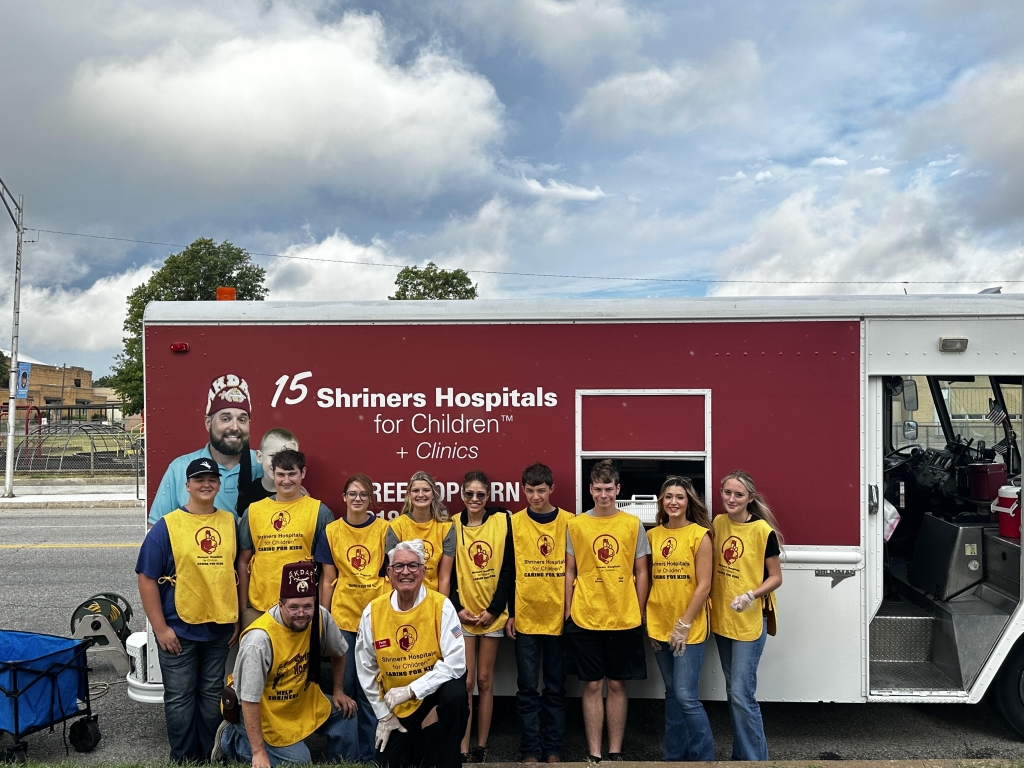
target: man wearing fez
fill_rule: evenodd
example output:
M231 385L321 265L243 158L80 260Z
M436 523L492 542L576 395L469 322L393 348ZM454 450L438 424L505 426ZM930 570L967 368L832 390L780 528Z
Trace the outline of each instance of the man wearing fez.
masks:
M243 631L233 677L233 686L241 705L241 723L222 723L211 758L216 763L222 756L233 762L251 762L252 768L266 768L286 763L307 764L312 760L304 740L315 731L323 732L327 739L328 761L350 760L354 755L356 744L355 701L343 693L343 685L347 645L329 610L319 605L314 565L308 561L283 565L279 602ZM331 657L333 695L329 700L321 690L318 681L321 652Z
M236 509L240 484L245 486L253 479L262 477L264 471L249 446L251 402L247 382L234 374L225 374L214 380L209 389L205 414L205 424L209 437L209 443L199 450L178 457L171 462L161 481L149 512L148 523L152 525L163 516L187 503L188 496L184 489L186 468L194 459L207 459L217 462L222 485L215 499L215 507L226 510L237 516L241 510Z
M398 543L391 552L387 573L394 591L375 598L362 612L356 643L356 667L359 680L378 719L375 762L382 768L417 766L456 768L462 764L460 745L469 716L468 703L465 692L466 664L461 624L452 603L443 594L423 587L425 555L422 540L416 539Z
M215 508L214 500L221 484L215 461L202 458L191 461L186 470L187 504L160 519L147 534L141 546L136 567L140 597L158 643L159 662L163 677L165 718L173 762L202 761L210 754L221 715L219 708L226 660L238 629L238 606L235 594L235 572L236 534L233 514Z

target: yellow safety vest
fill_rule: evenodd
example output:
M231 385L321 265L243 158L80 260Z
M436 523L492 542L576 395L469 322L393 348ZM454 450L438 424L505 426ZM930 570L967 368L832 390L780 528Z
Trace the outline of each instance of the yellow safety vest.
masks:
M253 608L264 612L279 601L283 565L291 563L310 560L320 505L320 501L304 495L295 501L283 502L268 498L252 504L248 510L248 522L255 551L250 561L249 601Z
M512 516L512 531L516 560L515 625L517 633L561 636L564 624L566 531L573 514L559 509L554 520L546 524L536 523L525 510Z
M388 583L379 573L385 558L385 538L388 524L376 517L371 517L372 522L364 527L354 527L341 518L331 523L325 529L327 538L338 574L331 605L331 612L340 629L353 632L357 631L363 609L375 598L386 590Z
M238 619L238 605L234 564L236 553L235 518L230 512L219 510L209 515L198 515L179 509L165 516L175 570L174 577L166 576L174 585L175 609L180 619L187 624L200 624L210 622L221 624L234 624Z
M462 605L472 613L478 615L488 608L496 590L503 559L508 529L508 515L504 513L493 513L480 526L470 527L462 524L460 514L454 521L456 536L456 551L455 566L457 570L459 597ZM498 617L487 627L463 625L463 629L470 634L481 635L502 629L508 617L507 605Z
M655 640L667 642L676 622L686 611L697 586L696 575L696 557L699 546L708 533L707 529L694 522L679 529L669 529L659 526L648 531L647 535L652 551L652 584L646 611L648 636ZM687 643L697 644L706 641L708 626L708 607L706 603L693 619Z
M622 630L639 626L641 622L639 602L635 586L634 567L637 539L641 526L639 519L619 510L613 516L599 517L583 514L578 515L568 523L568 533L572 542L577 572L571 609L571 617L578 626L594 630Z
M741 613L733 610L730 605L734 597L759 587L764 581L764 553L771 527L761 519L739 524L733 523L725 513L714 517L714 560L711 599L711 626L714 633L734 640L751 641L758 639L762 633L764 612L775 612L775 597L773 593L760 600L762 610L752 607Z
M432 590L437 590L439 577L438 572L443 552L444 539L452 525L451 521L439 522L432 519L424 523L418 523L409 514L403 514L389 523L399 542L415 539L423 539L425 550L425 574L423 585Z
M381 697L392 688L408 685L433 669L438 660L442 659L439 642L445 597L436 591L426 590L426 596L417 606L406 612L396 611L391 603L391 594L380 595L371 602L371 629L376 660L380 671L378 681ZM393 711L400 717L409 717L421 704L419 699L405 702Z
M306 685L310 640L311 623L301 632L294 631L278 623L268 612L257 619L243 632L242 636L256 629L266 631L272 643L272 659L260 703L261 726L264 740L272 746L283 747L295 744L309 736L327 720L331 713L332 705L317 684ZM324 626L322 615L317 617L321 622L321 634Z

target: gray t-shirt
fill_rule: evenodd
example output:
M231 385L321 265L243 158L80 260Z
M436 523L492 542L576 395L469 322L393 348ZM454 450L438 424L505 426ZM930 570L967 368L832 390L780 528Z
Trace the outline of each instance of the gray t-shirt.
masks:
M635 550L635 559L639 559L651 554L650 543L640 523ZM575 557L572 541L567 530L567 553ZM589 516L596 517L592 508L584 513Z
M266 631L258 629L247 631L241 640L234 670L234 687L238 697L242 701L252 703L260 702L273 657L271 640ZM320 611L323 618L323 631L321 635L321 654L325 657L343 657L348 650L348 646L335 621L326 607L321 606ZM279 605L274 605L268 611L273 619L283 626Z
M451 525L448 530L443 541L442 548L442 554L447 556L454 557L456 553L457 542L454 525ZM390 552L400 541L389 524L386 534L385 545L385 553Z

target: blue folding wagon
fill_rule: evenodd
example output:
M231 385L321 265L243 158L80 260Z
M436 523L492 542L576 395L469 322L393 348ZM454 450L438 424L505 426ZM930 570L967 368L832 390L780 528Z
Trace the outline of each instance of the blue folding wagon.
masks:
M0 730L13 735L14 745L0 753L0 762L25 762L28 745L22 739L27 735L49 728L52 733L56 724L81 717L70 729L70 741L78 752L91 751L99 741L100 735L96 717L91 713L86 652L92 641L9 630L0 630Z

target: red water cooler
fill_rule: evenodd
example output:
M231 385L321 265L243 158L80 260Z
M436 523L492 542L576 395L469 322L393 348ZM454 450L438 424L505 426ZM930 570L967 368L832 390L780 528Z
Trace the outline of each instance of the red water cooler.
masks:
M992 504L992 512L998 513L999 535L1008 538L1019 539L1021 536L1020 487L1006 485L999 488L997 497Z

